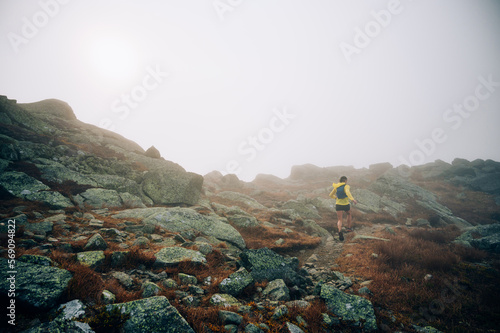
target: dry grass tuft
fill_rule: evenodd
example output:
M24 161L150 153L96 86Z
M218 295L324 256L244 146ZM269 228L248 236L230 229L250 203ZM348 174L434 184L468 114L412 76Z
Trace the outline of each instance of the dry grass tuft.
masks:
M67 292L67 296L68 300L77 299L96 304L100 304L100 297L105 285L101 275L97 273L89 267L78 264L74 264L66 268L73 274L73 276L68 285Z
M317 246L321 243L321 237L314 237L296 231L292 233L286 233L282 228L274 228L261 225L261 226L242 228L234 227L240 232L246 243L248 249L256 249L266 247L280 253L294 251L307 248L313 248ZM284 241L280 244L275 242L281 239Z
M105 281L103 289L107 290L114 294L116 298L116 303L123 303L141 299L142 295L142 290L137 290L131 291L127 290L120 284L118 280L113 278Z
M453 240L460 235L460 231L457 227L449 225L449 227L442 229L431 229L433 230L425 229L414 229L409 232L409 236L413 238L418 239L425 240L440 244L444 244L448 243Z

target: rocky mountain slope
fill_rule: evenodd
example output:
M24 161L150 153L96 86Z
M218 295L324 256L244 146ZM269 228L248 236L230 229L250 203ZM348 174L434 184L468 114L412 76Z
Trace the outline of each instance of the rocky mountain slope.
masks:
M490 295L500 294L492 282L497 279L500 230L500 163L489 160L466 161L458 158L450 164L440 161L417 167L394 167L386 163L359 169L347 166L322 168L312 165L294 166L288 179L259 174L253 182L243 182L234 175L224 175L215 171L204 176L188 172L173 162L165 160L153 146L146 151L135 143L114 133L79 121L68 104L54 99L24 105L0 95L0 194L1 270L8 276L0 282L0 297L10 308L2 325L12 331L35 332L58 331L93 332L235 332L432 331L431 325L447 330L455 330L461 326L454 320L475 304L489 304L489 296L481 294L474 300L468 295L487 285ZM343 175L348 176L353 195L360 203L353 208L355 230L343 243L337 239L335 204L328 196L332 186ZM421 314L422 305L436 300L448 281L466 284L465 273L469 281L481 281L478 286L470 283L459 302L452 307L441 301L449 311L427 316ZM492 321L477 315L470 322L476 331L489 330ZM412 294L411 301L399 299L398 293ZM412 253L419 255L397 260L397 255ZM385 281L400 289L390 293ZM498 305L487 310L498 316Z

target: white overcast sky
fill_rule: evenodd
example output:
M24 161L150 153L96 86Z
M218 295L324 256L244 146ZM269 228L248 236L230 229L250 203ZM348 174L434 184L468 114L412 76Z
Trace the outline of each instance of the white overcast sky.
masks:
M417 165L441 159L450 162L455 158L500 160L500 1L434 0L344 1L334 0L46 0L0 0L0 93L24 103L53 98L67 101L80 120L110 129L136 142L146 149L153 145L159 149L163 157L202 175L214 170L236 174L248 182L260 173L273 174L283 178L289 176L291 166L309 163L321 166L352 165L359 168L382 162Z

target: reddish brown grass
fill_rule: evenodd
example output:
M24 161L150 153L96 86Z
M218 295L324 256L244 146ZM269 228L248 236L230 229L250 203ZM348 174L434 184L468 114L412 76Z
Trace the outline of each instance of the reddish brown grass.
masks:
M280 253L292 251L295 251L306 248L312 248L318 246L321 242L321 237L312 237L304 233L301 233L296 231L292 233L286 233L280 228L273 228L261 225L261 226L242 228L234 227L240 232L246 243L248 249L256 249L266 247ZM280 239L284 240L283 244L275 244Z
M141 299L142 290L135 290L131 291L127 290L120 284L118 280L113 278L105 281L104 284L103 290L107 290L114 294L116 298L116 303L123 303Z
M67 292L67 296L68 300L79 299L87 302L100 303L100 297L104 288L104 282L101 276L89 267L77 264L75 264L66 268L73 274L73 276L68 285Z
M427 325L431 325L445 331L460 331L466 324L468 332L481 332L491 326L491 317L498 317L500 306L495 300L500 296L500 289L496 281L499 276L498 270L462 263L463 260L484 258L486 254L468 249L463 249L443 243L441 237L435 237L426 233L415 233L413 237L401 231L398 236L392 236L390 242L365 241L348 248L351 257L340 256L337 260L341 271L349 275L354 273L363 280L372 280L369 288L374 294L369 297L375 306L379 322L391 330L398 330L398 325L402 324L406 326L419 321ZM379 253L379 258L373 258L370 253ZM432 274L432 279L423 279L428 274ZM355 284L352 289L357 290L361 285ZM397 319L394 324L391 319L393 315ZM438 304L441 308L435 309Z

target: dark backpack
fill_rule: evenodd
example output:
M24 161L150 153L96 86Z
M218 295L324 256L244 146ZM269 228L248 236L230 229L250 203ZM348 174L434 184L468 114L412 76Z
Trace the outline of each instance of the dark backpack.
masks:
M347 194L345 192L345 184L337 188L337 190L336 194L337 198L342 199L346 198L347 196Z

